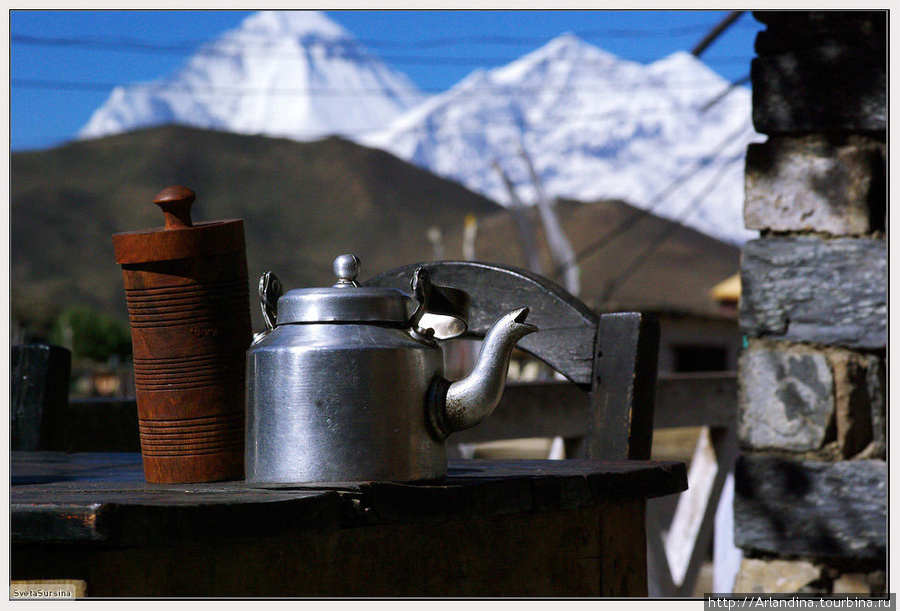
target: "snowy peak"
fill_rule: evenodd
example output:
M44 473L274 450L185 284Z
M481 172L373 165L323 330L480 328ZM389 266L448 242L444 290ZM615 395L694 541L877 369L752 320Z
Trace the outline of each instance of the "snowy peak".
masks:
M149 126L172 123L217 130L308 140L334 134L357 137L384 125L425 98L408 79L367 52L350 33L319 11L266 11L251 15L236 29L205 45L177 72L156 82L116 88L107 101L96 111L79 135L83 138L93 138Z
M647 65L622 59L566 33L508 65L470 75L454 87L400 117L390 127L365 138L363 143L384 149L503 203L536 203L540 190L548 196L581 200L620 199L731 242L741 242L751 235L743 229L743 157L747 145L755 136L750 119L750 94L746 88L736 88L710 108L708 103L726 90L730 84L689 53L677 53ZM533 181L522 151L526 152L539 176L539 186ZM511 192L505 178L515 185Z
M293 36L301 39L305 37L315 37L325 39L352 39L352 35L339 25L318 11L311 11L298 10L294 11L261 11L250 16L243 21L240 29L245 33L263 37L274 36Z

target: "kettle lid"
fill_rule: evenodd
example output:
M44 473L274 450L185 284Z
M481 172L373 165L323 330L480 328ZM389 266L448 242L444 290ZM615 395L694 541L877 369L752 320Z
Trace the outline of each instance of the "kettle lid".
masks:
M395 288L361 286L356 281L360 268L360 259L351 253L336 257L333 267L337 280L333 287L294 289L283 294L277 300L277 324L328 322L360 322L404 324L410 320L415 304L408 294Z

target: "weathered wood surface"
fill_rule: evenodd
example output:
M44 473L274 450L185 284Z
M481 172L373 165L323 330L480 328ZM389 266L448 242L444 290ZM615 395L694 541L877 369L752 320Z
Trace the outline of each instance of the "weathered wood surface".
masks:
M576 385L564 381L508 382L498 406L492 415L476 427L454 434L449 440L454 443L470 443L502 439L561 436L567 439L587 435L589 414L589 396ZM655 393L654 428L697 427L729 428L735 426L737 393L736 373L732 372L663 374L658 375Z
M64 573L87 581L88 596L129 597L468 597L552 597L646 596L645 571L641 565L644 544L640 501L607 502L595 507L553 512L527 512L461 520L384 524L375 527L293 533L282 536L193 542L143 547L51 546L13 547L11 571L14 576L47 576Z
M249 487L244 481L195 484L145 484L138 454L100 454L14 453L12 463L13 486L10 493L13 540L17 542L59 540L146 541L189 538L254 536L269 529L298 529L298 519L309 519L308 528L348 527L383 522L460 519L526 511L563 510L594 506L603 501L650 498L680 492L687 487L684 463L643 461L608 462L588 461L452 461L447 479L421 483L376 482L301 486L266 489Z
M645 498L682 491L687 484L684 463L640 461L452 461L447 479L424 484L369 483L276 489L249 488L243 481L187 484L144 484L139 454L103 454L13 453L11 497L11 574L13 579L84 579L91 596L342 596L643 596L647 595L644 517Z
M739 547L753 552L831 560L851 559L881 563L885 562L887 521L887 466L885 461L871 460L842 461L835 463L743 455L739 458L735 470L735 541Z
M10 446L12 450L40 450L58 447L65 434L71 363L71 352L60 346L41 344L11 346L10 395Z
M598 318L582 303L562 288L543 277L521 269L471 262L442 261L416 264L390 271L365 281L364 285L393 287L409 293L409 282L416 268L423 267L428 269L433 283L464 291L470 296L470 310L468 337L482 337L499 317L514 309L525 306L530 308L528 322L537 326L539 331L520 340L516 346L538 357L573 382L589 387L592 374L594 343Z
M116 258L122 269L133 347L135 384L144 467L148 481L159 483L212 481L232 479L243 476L245 353L252 339L243 221L238 220L194 224L189 211L195 195L185 187L169 187L154 199L163 211L166 223L164 229L114 234L113 241Z
M884 240L843 238L828 240L809 237L771 237L748 242L744 247L742 269L741 329L747 336L834 345L857 349L884 349L887 341L887 247Z
M659 339L659 324L650 317L637 313L603 314L600 319L595 348L596 356L592 382L590 415L586 449L588 458L603 458L609 460L648 460L651 452Z

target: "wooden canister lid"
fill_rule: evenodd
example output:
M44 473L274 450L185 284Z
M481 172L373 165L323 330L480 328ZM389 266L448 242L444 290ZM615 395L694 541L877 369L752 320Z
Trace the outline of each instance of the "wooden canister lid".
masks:
M113 234L112 239L117 264L135 264L159 261L195 258L245 250L243 221L238 219L193 224L191 217L191 206L197 196L189 189L182 186L172 186L162 190L153 201L164 211L165 227L139 231Z

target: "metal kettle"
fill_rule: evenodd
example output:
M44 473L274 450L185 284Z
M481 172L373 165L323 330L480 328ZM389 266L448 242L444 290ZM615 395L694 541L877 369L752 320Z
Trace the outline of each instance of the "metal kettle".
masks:
M451 433L476 425L494 411L503 391L510 355L517 341L538 329L524 322L529 310L526 306L502 316L487 333L473 371L464 379L452 382L443 378L443 355L439 340L459 335L467 329L463 312L440 306L448 295L462 303L466 294L447 287L432 287L427 270L418 268L411 281L412 296L393 288L362 287L356 282L361 262L353 255L342 255L333 262L338 281L329 288L297 289L283 293L278 279L269 271L260 279L260 302L268 329L257 336L247 353L245 477L248 483L269 486L322 482L407 481L439 479L447 474L446 437ZM430 318L447 323L431 325Z

